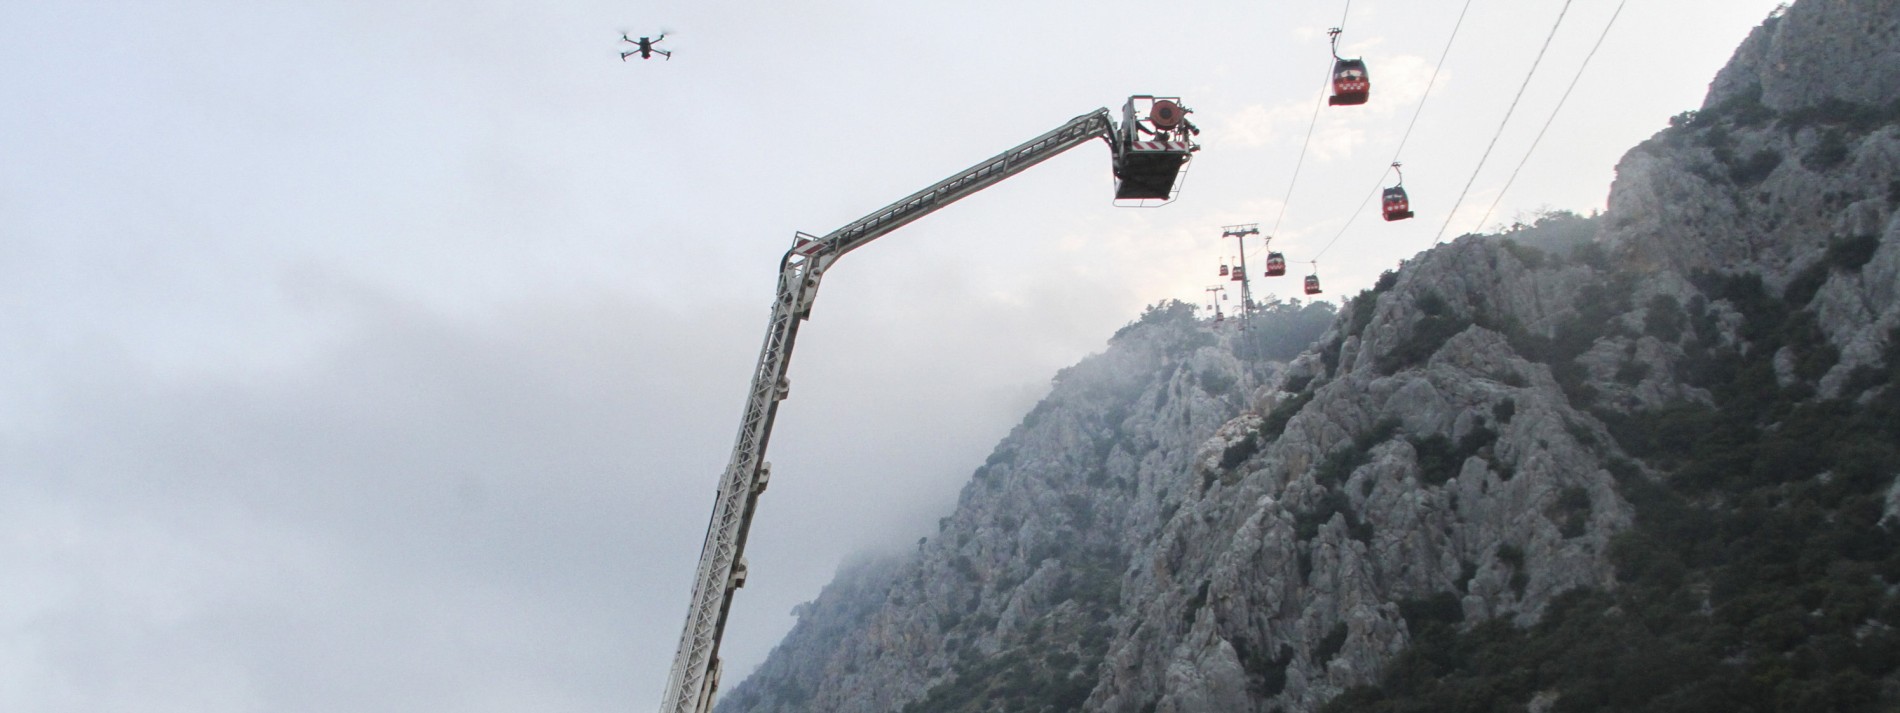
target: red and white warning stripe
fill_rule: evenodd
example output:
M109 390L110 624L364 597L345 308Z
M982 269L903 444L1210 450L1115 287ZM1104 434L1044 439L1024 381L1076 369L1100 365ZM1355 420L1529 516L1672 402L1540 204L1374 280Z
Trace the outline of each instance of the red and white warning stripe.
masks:
M800 239L791 252L800 256L809 257L827 245L823 240L814 240Z

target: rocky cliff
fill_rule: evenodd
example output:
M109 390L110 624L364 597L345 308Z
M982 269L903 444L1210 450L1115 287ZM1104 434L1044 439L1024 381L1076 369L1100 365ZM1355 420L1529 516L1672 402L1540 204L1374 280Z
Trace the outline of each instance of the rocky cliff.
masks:
M911 555L850 566L811 604L774 655L720 704L723 713L997 711L1148 712L1481 709L1584 710L1889 710L1900 705L1900 484L1900 299L1900 0L1803 0L1754 31L1713 85L1706 104L1626 155L1604 216L1555 215L1500 235L1466 236L1422 255L1350 301L1306 352L1197 320L1185 305L1159 305L1113 338L1107 351L1071 368L975 474L954 512ZM1311 311L1280 307L1284 335Z

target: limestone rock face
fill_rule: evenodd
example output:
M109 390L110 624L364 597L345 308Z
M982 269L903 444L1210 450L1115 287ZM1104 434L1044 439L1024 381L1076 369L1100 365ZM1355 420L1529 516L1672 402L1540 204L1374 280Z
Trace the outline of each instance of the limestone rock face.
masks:
M1710 349L1762 349L1745 315L1770 297L1803 316L1786 323L1811 331L1820 347L1773 351L1773 382L1853 399L1861 367L1883 366L1900 314L1900 0L1802 0L1754 31L1713 84L1704 107L1625 155L1604 216L1557 216L1495 236L1466 236L1422 255L1346 304L1310 348L1286 361L1263 359L1258 337L1195 318L1187 305L1157 307L1114 337L1105 351L1059 373L1052 391L977 470L938 532L905 557L855 563L799 614L797 627L758 671L727 694L721 713L1016 711L1309 713L1352 685L1371 683L1410 641L1417 617L1533 624L1564 591L1618 586L1607 550L1636 515L1620 483L1649 476L1624 457L1612 432L1621 416L1713 400L1692 377ZM1900 522L1900 484L1883 501L1887 522ZM1532 708L1562 705L1545 695Z
M1713 106L1738 96L1758 92L1763 103L1778 113L1811 108L1832 98L1865 105L1884 105L1900 98L1900 75L1892 70L1900 64L1900 50L1893 39L1900 34L1900 3L1893 0L1811 0L1794 4L1750 35L1738 49L1730 65L1717 75L1705 106Z
M999 446L966 487L955 512L941 521L941 531L901 561L861 564L847 569L833 586L799 611L800 622L764 665L722 701L722 711L895 711L920 702L932 690L986 690L1019 676L1043 688L1065 688L1061 700L1077 706L1093 687L1093 674L1120 619L1122 575L1139 544L1154 538L1200 485L1201 473L1220 469L1225 447L1209 455L1209 439L1249 406L1249 392L1278 369L1274 364L1250 365L1235 356L1234 335L1212 331L1193 317L1190 306L1174 303L1124 330L1106 351L1058 374L1053 391ZM1181 675L1212 675L1196 665Z
M1754 31L1714 82L1702 109L1627 154L1620 164L1601 241L1618 254L1646 268L1686 278L1702 272L1757 272L1796 307L1812 308L1842 359L1818 382L1823 395L1835 396L1854 369L1876 363L1887 336L1900 322L1893 292L1900 287L1900 185L1893 182L1900 165L1900 0L1812 0L1796 3Z
M1611 586L1614 578L1603 557L1610 537L1630 523L1631 511L1600 462L1601 424L1571 406L1547 367L1523 359L1499 333L1471 322L1471 304L1512 309L1495 319L1537 324L1562 318L1566 287L1582 284L1571 269L1548 270L1543 282L1498 243L1469 239L1426 256L1378 296L1361 334L1330 333L1341 354L1337 371L1294 389L1308 363L1282 370L1274 395L1254 413L1299 404L1278 433L1254 431L1265 446L1187 498L1153 543L1135 551L1122 589L1130 617L1111 647L1088 709L1108 711L1311 710L1350 685L1369 682L1409 640L1398 602L1449 593L1472 620L1501 616L1533 621L1554 595L1578 586ZM1416 347L1417 326L1429 318L1465 324L1426 352ZM1207 454L1244 439L1233 428L1266 429L1266 422L1248 413L1217 430ZM1203 708L1236 689L1251 692L1248 708ZM1342 346L1353 338L1362 346L1349 359ZM1516 288L1533 298L1499 300ZM1394 362L1417 350L1420 364Z

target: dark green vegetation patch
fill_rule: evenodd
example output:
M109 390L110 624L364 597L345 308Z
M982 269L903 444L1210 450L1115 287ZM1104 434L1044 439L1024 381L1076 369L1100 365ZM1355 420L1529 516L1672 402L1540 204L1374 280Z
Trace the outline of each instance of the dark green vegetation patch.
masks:
M931 689L924 698L903 708L902 713L985 713L995 711L1078 711L1095 684L1099 666L1114 630L1108 621L1119 606L1121 569L1125 558L1111 551L1069 551L1064 574L1049 596L1056 601L1073 601L1081 614L1066 617L1053 612L1028 624L1021 645L989 655L968 643L962 648L947 680ZM994 619L965 624L985 630L995 627Z
M1442 297L1428 292L1418 297L1416 304L1422 316L1411 328L1405 339L1381 358L1379 364L1381 372L1390 374L1405 368L1423 364L1451 338L1471 326L1472 322L1457 315Z
M1421 481L1430 486L1442 485L1456 477L1467 460L1494 445L1498 437L1496 431L1483 426L1477 426L1455 442L1445 436L1436 434L1428 437L1409 439L1415 450Z
M1900 330L1889 337L1885 368L1858 370L1844 399L1819 399L1808 385L1837 361L1810 313L1770 293L1756 276L1698 277L1704 294L1687 306L1651 301L1646 333L1681 336L1688 356L1679 377L1714 394L1714 405L1684 404L1628 415L1597 407L1620 447L1642 462L1614 460L1609 467L1637 514L1633 528L1615 538L1610 553L1620 584L1614 591L1579 590L1557 597L1540 622L1525 629L1497 619L1459 629L1451 606L1402 605L1413 640L1376 685L1350 689L1323 709L1330 712L1521 711L1537 696L1545 696L1555 713L1611 711L1699 712L1774 711L1865 713L1900 709L1890 683L1900 664L1900 535L1880 520L1900 459ZM1567 364L1593 341L1620 328L1592 319L1571 321L1555 339L1514 339L1526 353L1549 363L1578 406L1588 406L1590 395ZM1582 533L1592 509L1587 491L1569 488L1546 511L1567 537ZM1740 330L1747 349L1721 345L1713 300L1725 300L1746 318ZM1783 388L1775 378L1773 355L1784 347L1794 355L1799 382ZM1863 245L1842 244L1823 265L1852 270ZM1495 556L1519 578L1525 553L1501 546ZM1599 294L1615 303L1617 275L1611 274Z

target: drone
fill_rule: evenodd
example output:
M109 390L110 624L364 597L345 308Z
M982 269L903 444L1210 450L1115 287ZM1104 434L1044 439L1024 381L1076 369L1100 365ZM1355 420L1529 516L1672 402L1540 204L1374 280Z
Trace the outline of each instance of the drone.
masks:
M637 54L643 59L649 59L655 54L659 54L670 60L671 51L657 49L655 46L667 36L662 32L659 36L654 38L642 37L636 40L628 36L627 33L623 32L623 42L634 44L636 48L620 53L623 62L630 56Z

